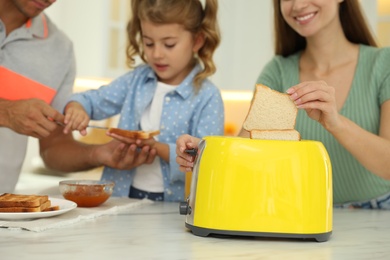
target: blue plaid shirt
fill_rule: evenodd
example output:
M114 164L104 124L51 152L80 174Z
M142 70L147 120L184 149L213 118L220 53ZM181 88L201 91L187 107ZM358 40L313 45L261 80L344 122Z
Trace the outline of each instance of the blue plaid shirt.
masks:
M179 171L179 167L176 161L176 139L183 134L189 134L200 138L209 135L222 135L224 128L224 108L222 98L219 90L210 80L204 80L197 94L193 85L193 78L201 68L198 64L177 88L166 94L162 110L159 141L168 144L170 149L170 159L169 164L160 158L164 184L164 201L184 201L184 174ZM72 95L71 101L76 101L82 104L92 120L101 120L120 114L119 128L131 130L140 130L140 121L143 112L152 101L157 85L156 75L148 65L142 65L113 81L109 84L98 89ZM105 166L102 177L103 180L112 180L116 183L113 196L128 196L130 187L136 170L119 170Z

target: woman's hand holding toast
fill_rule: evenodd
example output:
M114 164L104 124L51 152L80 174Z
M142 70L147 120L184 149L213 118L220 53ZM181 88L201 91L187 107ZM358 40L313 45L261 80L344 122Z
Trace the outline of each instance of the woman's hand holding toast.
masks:
M310 81L306 82L303 82L292 87L287 90L287 93L290 94L290 99L296 104L299 109L304 109L309 117L314 120L318 122L326 129L330 132L337 131L337 129L341 127L342 121L339 114L335 97L335 88L331 86L327 85L327 83L323 81Z

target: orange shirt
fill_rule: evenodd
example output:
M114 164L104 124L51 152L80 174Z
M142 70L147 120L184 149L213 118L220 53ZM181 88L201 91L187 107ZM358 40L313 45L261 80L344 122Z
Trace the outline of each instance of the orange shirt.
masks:
M41 99L50 104L52 100L56 93L56 90L48 87L36 81L30 79L26 77L4 67L0 65L0 98L11 100L17 100L35 98Z

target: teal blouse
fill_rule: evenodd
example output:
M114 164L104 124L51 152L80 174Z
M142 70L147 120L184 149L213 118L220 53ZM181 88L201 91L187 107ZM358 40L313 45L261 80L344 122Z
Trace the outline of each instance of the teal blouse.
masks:
M317 122L309 118L304 110L299 110L296 123L296 130L300 132L302 139L309 140L317 140L322 142L328 151L332 163L334 203L336 204L369 200L380 196L390 192L390 181L385 180L375 175L366 169L330 134ZM358 63L350 91L347 99L340 112L344 116L355 122L364 129L375 134L379 133L380 108L383 103L390 99L390 48L376 48L364 45L360 45ZM300 52L286 57L276 56L267 64L257 80L257 82L284 93L288 88L299 83L299 64Z

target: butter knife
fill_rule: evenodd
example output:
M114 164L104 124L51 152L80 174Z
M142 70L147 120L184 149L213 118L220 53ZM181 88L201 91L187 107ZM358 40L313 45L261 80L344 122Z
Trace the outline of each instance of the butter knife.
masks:
M91 128L100 129L104 130L108 130L110 128L106 127L93 125L89 125L86 127ZM61 122L57 121L54 121L59 125L65 127L65 124Z
M89 125L86 127L91 128L100 129L104 130L108 130L110 128L106 127L93 125Z

